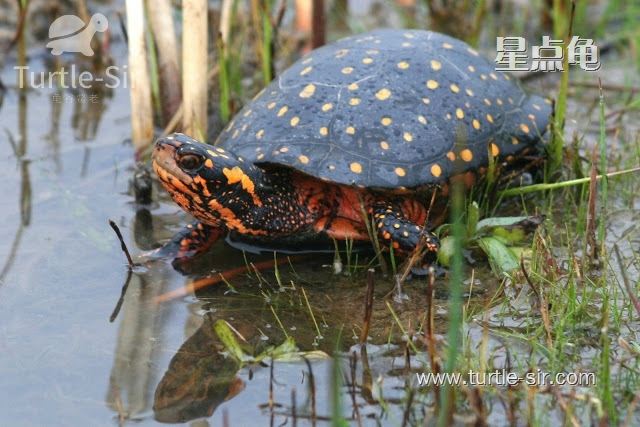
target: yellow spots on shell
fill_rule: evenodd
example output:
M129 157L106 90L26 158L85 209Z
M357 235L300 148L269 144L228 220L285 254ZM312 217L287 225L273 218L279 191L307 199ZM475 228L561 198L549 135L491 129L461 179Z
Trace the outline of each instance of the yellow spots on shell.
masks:
M488 75L494 80L497 80L498 78L496 74L492 72Z
M462 109L458 108L457 110L456 108L456 117L459 119L463 119L464 117L464 111Z
M252 110L250 109L246 111L243 115L243 117L247 117L252 114Z
M359 87L359 85L355 82L353 83L352 83L347 86L348 90L353 91L358 89Z
M451 120L452 116L450 113L447 113L445 116L445 117L447 120Z
M213 163L211 159L206 159L204 163L205 167L210 168L208 169L213 168Z
M431 68L435 71L436 71L440 70L442 66L440 62L436 60L431 60L430 63Z
M480 78L483 80L486 80L487 78L488 77L484 74L480 74Z
M511 79L509 75L505 74L503 74L503 76L505 80L509 80Z
M493 116L491 114L487 114L486 117L486 118L488 122L493 124L494 122Z
M472 124L473 128L477 130L479 130L481 126L480 127L480 123L477 119L473 119Z
M384 101L382 100L386 100L391 96L391 92L390 90L386 88L383 88L376 92L375 97L379 100Z
M541 109L542 108L538 105L534 103L532 105L534 109L537 109L535 110L540 111Z
M302 62L302 64L306 64L310 63L313 59L313 57L307 57L309 58L305 58Z
M510 97L508 97L508 102L511 104L515 103L514 102L512 98Z
M530 131L529 126L523 123L521 124L520 125L520 129L525 133L529 133Z
M467 48L467 51L471 54L475 56L478 56L479 55L477 51L471 48Z
M289 151L289 148L287 147L283 147L279 149L279 152L284 153L285 153Z
M303 164L307 164L309 163L309 159L308 157L304 155L300 155L298 158L299 161Z
M394 225L393 223L393 227L396 229L399 229L401 227L399 223L395 223Z
M218 154L211 150L207 150L207 153L213 157L219 157Z
M380 145L383 150L387 150L389 149L389 145L386 141L382 141L381 140Z
M499 147L493 142L489 144L489 149L492 156L494 157L498 156L500 152Z
M497 98L496 101L497 104L501 106L502 104L503 106L503 102L501 98Z
M233 131L232 137L233 139L237 138L237 137L239 134L239 130L237 129Z
M397 66L398 68L403 70L408 69L410 65L409 64L407 61L402 61L397 64Z
M451 161L455 161L456 157L455 153L453 151L449 151L446 155L449 160Z
M363 169L361 164L357 162L352 162L350 165L350 170L354 173L358 174L362 173L362 169Z
M394 171L399 177L404 177L406 175L406 171L402 168L400 167L396 167Z
M411 39L415 38L415 35L411 33L407 33L409 32L405 33L402 35L406 38Z
M426 125L427 123L427 119L422 115L418 115L418 120L421 124Z
M390 117L384 116L386 117L382 117L381 122L381 123L383 126L387 126L391 125L393 121L392 120Z
M456 84L451 84L450 86L450 90L454 93L459 93L460 89Z
M259 153L256 158L259 160L262 160L265 156L265 154L263 153Z
M298 125L300 121L300 118L298 116L294 116L292 119L291 117L290 124L293 128L294 127Z
M471 72L475 72L476 70L474 66L472 65L470 65L466 68Z
M257 139L261 139L264 135L264 129L261 129L257 131L255 135Z
M331 110L333 108L333 104L331 103L325 103L321 108L323 112L327 112Z
M335 165L328 165L328 169L332 171L336 169Z
M267 107L270 111L272 109L276 106L276 102L272 102L268 104Z
M408 142L412 142L413 140L413 135L409 132L404 132L403 135L403 139Z
M335 57L337 58L341 58L348 54L349 50L347 49L341 49L337 51Z
M520 141L515 137L513 137L512 136L511 141L513 145L518 145Z
M442 171L441 167L437 164L433 164L430 169L431 173L434 177L438 177L441 175Z
M354 97L349 100L349 105L354 106L356 106L360 104L361 102L360 98Z
M473 157L473 153L468 149L463 149L460 153L460 157L463 161L468 162L472 161Z
M471 97L474 96L474 92L470 89L466 89L465 91L467 95Z
M433 80L428 80L426 84L427 88L433 90L437 89L439 85L437 81Z
M347 75L351 74L354 70L354 68L352 67L343 67L341 71L342 73Z
M532 114L528 114L527 118L528 117L532 122L535 122L535 116Z
M281 117L287 113L288 109L288 107L286 106L282 106L284 107L281 107L277 114L278 117Z
M448 49L452 49L453 47L452 45L446 42L445 41L442 45L443 48Z
M302 98L308 98L312 96L315 93L316 87L314 84L309 84L304 87L304 89L298 95Z
M430 99L426 97L424 98L422 98L422 102L426 105L429 105L430 103Z
M350 135L356 134L355 133L355 128L352 126L348 126L346 129L346 133Z
M484 98L483 102L488 106L491 106L492 105L491 101L487 98Z
M328 128L326 127L322 127L319 129L319 133L323 136L327 136L328 134Z
M371 50L367 50L366 53L370 55L375 55L379 54L379 51L375 49L369 49Z
M407 42L404 42L400 45L403 47L412 47L413 45L411 43Z
M550 105L552 104L552 100L548 98L545 98L544 101L546 104Z
M373 59L369 57L366 57L362 59L362 63L367 65L373 63Z

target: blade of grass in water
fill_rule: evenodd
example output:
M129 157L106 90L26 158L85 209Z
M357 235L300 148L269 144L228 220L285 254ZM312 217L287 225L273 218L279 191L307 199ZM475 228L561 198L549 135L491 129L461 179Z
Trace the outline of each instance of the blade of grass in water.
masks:
M590 182L590 177L581 178L554 183L535 184L527 186L512 188L500 191L499 194L502 197L506 197L526 194L534 192L552 190L583 184ZM597 181L605 178L610 178L627 174L640 172L640 167L607 173L596 176Z
M564 142L564 136L563 134L566 110L569 80L568 45L571 39L573 30L573 22L575 11L575 3L572 2L571 13L569 21L567 37L564 41L562 49L564 54L562 64L562 70L558 97L556 103L555 113L552 138L550 146L550 156L549 167L547 177L551 177L562 166ZM559 10L559 6L563 0L554 0L554 26L556 26L556 22L562 20L562 15ZM559 31L557 26L556 31Z
M450 279L448 286L449 292L448 328L447 337L448 344L446 360L444 364L444 372L453 373L456 368L458 355L460 350L462 335L461 327L462 323L462 298L463 252L462 244L465 232L465 226L462 221L462 214L464 207L464 198L462 185L458 183L452 187L451 228L455 246L453 255L451 260ZM438 426L443 427L451 424L455 406L454 384L445 384L440 390L440 411L438 415Z
M601 83L599 79L600 88L599 89L599 120L600 132L599 137L600 159L600 172L603 173L603 178L601 184L601 196L600 219L598 230L598 241L600 242L602 255L604 255L604 250L606 208L608 195L608 177L606 173L607 169L606 145L605 124L604 99Z

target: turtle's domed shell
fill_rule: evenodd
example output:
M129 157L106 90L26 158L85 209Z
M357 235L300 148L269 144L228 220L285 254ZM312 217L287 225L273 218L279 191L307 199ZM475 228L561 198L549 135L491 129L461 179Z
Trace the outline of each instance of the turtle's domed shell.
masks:
M288 68L237 115L219 137L217 144L252 162L287 166L320 178L338 183L386 189L413 188L444 182L449 176L487 165L489 155L514 155L539 140L547 125L550 107L548 102L539 97L526 95L508 75L495 71L495 66L462 41L433 32L414 30L377 30L343 39L314 51Z
M80 18L74 15L63 15L55 20L51 25L49 29L49 38L58 38L70 35L83 29L86 25Z

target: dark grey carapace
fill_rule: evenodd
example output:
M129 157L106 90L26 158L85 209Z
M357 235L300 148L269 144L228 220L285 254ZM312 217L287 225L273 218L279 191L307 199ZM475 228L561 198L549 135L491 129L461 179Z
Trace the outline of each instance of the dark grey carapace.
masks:
M446 181L451 174L474 170L487 164L490 154L502 157L513 156L539 140L547 125L550 109L549 100L525 94L508 75L495 71L494 65L465 43L444 35L428 31L384 29L349 37L316 50L297 62L260 93L240 112L219 137L217 144L250 162L283 165L332 182L382 189L415 188Z

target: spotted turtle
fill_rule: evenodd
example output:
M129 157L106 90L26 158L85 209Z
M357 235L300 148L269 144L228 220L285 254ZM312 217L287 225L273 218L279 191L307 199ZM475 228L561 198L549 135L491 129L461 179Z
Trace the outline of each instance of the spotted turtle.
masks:
M429 252L437 252L438 240L429 230L444 219L449 183L456 178L471 186L486 170L491 158L505 164L523 156L540 142L549 121L550 101L524 93L509 75L495 71L494 66L461 40L429 31L383 29L346 38L313 51L292 65L242 109L223 131L214 145L207 145L180 133L158 139L153 152L153 166L160 180L177 204L198 219L171 240L182 258L197 254L228 232L262 241L282 241L294 246L307 239L320 235L336 239L369 240L374 232L381 244L403 254L412 251L422 238Z

